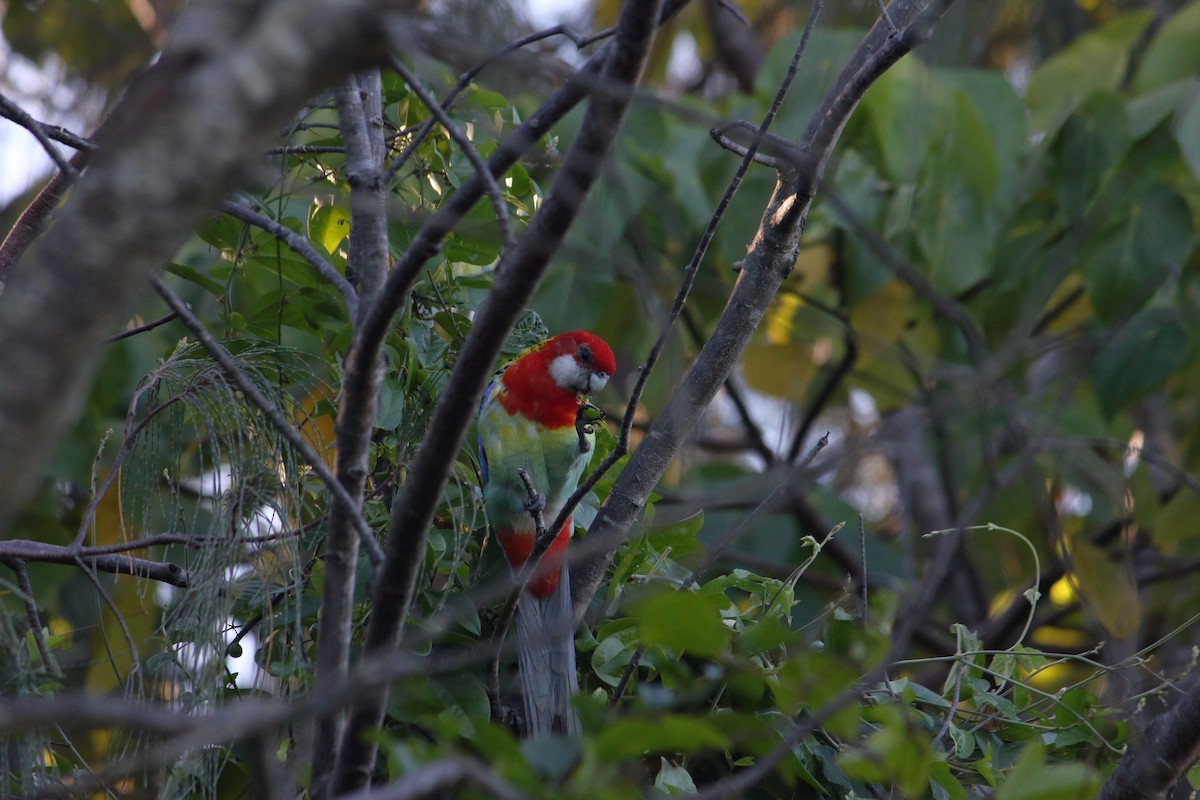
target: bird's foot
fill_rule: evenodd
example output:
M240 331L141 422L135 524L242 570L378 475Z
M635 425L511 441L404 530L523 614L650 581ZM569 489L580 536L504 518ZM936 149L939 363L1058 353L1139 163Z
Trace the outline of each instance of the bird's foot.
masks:
M525 510L531 513L538 513L544 511L546 506L546 497L543 493L534 491L528 496L525 503Z

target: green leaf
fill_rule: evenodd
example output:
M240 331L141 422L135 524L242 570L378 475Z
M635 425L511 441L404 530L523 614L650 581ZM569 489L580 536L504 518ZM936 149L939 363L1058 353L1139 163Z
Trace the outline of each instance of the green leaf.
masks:
M698 511L688 517L672 522L655 525L647 531L646 536L651 546L660 553L669 553L674 559L703 549L696 537L703 525L704 517L703 511Z
M1172 190L1160 185L1152 185L1123 199L1113 210L1107 223L1090 238L1079 254L1083 281L1089 297L1099 316L1108 323L1128 316L1142 307L1172 271L1180 268L1195 246L1195 232L1191 210L1185 200Z
M1113 637L1126 640L1136 634L1141 620L1141 606L1137 585L1130 571L1112 560L1106 552L1082 537L1072 537L1067 545L1071 568L1070 574L1076 587L1082 594L1086 606Z
M937 760L930 766L930 779L934 785L944 790L948 800L969 800L969 796L963 786L954 776L947 762L943 760Z
M342 242L348 237L350 220L347 212L337 205L320 205L315 208L309 220L309 237L322 246L327 253L332 254L336 253Z
M728 649L731 632L722 622L720 611L726 602L723 597L706 593L677 591L672 589L652 593L631 607L631 616L639 622L639 641L646 646L658 646L680 653L688 652L703 658L716 657Z
M893 706L878 707L881 727L870 736L862 748L845 752L838 760L838 765L848 776L870 782L895 782L906 797L919 797L927 786L934 761L934 755L928 738L911 730L911 723L900 708Z
M622 719L612 723L602 730L597 739L597 747L600 758L607 761L618 761L640 758L648 754L692 754L708 749L718 749L727 746L727 738L716 726L703 718L683 715L664 715L646 719Z
M1061 800L1066 797L1075 800L1089 800L1098 794L1101 783L1100 775L1090 766L1082 763L1062 764L1046 764L1041 744L1033 740L1023 751L1017 762L1000 785L996 795L997 800Z
M1190 101L1181 108L1177 124L1174 129L1174 135L1184 159L1195 177L1200 178L1200 82L1190 81L1191 94Z
M1097 91L1088 96L1083 102L1076 113L1066 120L1052 146L1047 175L1063 209L1071 219L1080 218L1100 188L1111 176L1130 143L1125 105L1113 92Z
M1100 29L1082 35L1061 52L1046 60L1031 78L1026 91L1026 103L1030 110L1031 131L1052 136L1086 96L1097 89L1117 89L1128 66L1129 51L1154 16L1149 10L1123 15Z
M919 59L908 58L900 61L880 76L863 97L860 113L865 114L883 162L884 173L892 180L905 183L915 182L933 138L932 133L935 122L946 107L946 90Z
M201 272L189 266L177 263L166 264L166 271L176 275L203 288L212 294L220 297L224 292L224 286Z
M1102 411L1110 418L1118 412L1160 385L1186 361L1189 349L1188 330L1175 309L1153 308L1136 315L1097 353L1092 366L1092 376Z
M559 735L544 735L524 740L520 744L520 750L527 763L545 779L554 782L561 781L579 761L582 750L579 742L576 738Z
M1195 47L1200 38L1200 4L1191 3L1168 17L1165 23L1151 42L1143 56L1133 84L1134 89L1141 93L1174 81L1195 76L1200 72L1200 48Z

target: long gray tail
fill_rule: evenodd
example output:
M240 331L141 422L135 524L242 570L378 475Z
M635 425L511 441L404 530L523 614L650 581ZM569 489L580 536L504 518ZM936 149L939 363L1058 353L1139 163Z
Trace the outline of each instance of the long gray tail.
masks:
M568 569L564 562L555 592L549 597L539 598L526 591L519 600L516 618L520 678L529 737L558 732L577 737L581 732L580 722L571 705L571 697L578 692L574 630Z

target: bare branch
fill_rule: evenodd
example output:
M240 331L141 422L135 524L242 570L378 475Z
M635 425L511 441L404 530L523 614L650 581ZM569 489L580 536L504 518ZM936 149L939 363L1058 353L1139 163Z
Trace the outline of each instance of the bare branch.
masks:
M12 121L29 131L39 143L50 158L67 177L71 182L79 176L75 169L52 142L42 123L36 120L10 99L0 94L0 115Z
M33 489L53 444L67 426L90 379L103 340L110 335L149 275L166 261L225 194L247 176L243 160L258 153L299 106L331 80L382 55L381 18L393 5L372 0L276 0L253 4L231 3L189 8L179 20L171 43L122 98L102 130L94 160L60 212L53 237L39 241L27 257L28 264L10 279L0 303L0 446L9 478L0 484L0 529Z
M1189 690L1177 698L1170 708L1147 726L1139 742L1127 752L1102 788L1099 800L1160 800L1168 796L1169 791L1200 758L1200 682L1194 682Z
M11 559L4 562L14 573L17 580L17 585L26 609L26 615L44 670L57 677L61 677L62 673L47 644L34 593L24 561L17 559Z
M171 312L164 316L150 322L135 327L109 337L105 340L105 344L110 344L147 332L170 322L178 318L177 313Z
M325 544L325 574L318 627L319 646L315 674L317 683L330 683L344 676L349 666L358 552L354 531L361 521L370 452L384 365L377 348L364 359L351 359L354 380L347 380L339 405L336 466L338 485L354 503L333 510ZM353 318L357 325L375 300L388 266L387 187L382 170L385 147L382 127L373 126L372 119L382 121L380 76L377 70L348 76L336 92L340 128L346 148L346 173L350 188L351 220L347 271L362 289L362 305ZM311 796L316 800L324 800L330 792L344 720L343 713L317 718L313 746L326 756L314 762L311 781ZM372 535L365 539L358 537L372 553L372 564L380 565L382 551ZM352 354L361 351L361 332L352 345Z
M113 553L94 553L85 548L80 552L71 547L19 539L0 542L0 559L15 559L25 561L76 565L80 558L91 568L101 572L132 575L142 577L183 588L190 586L190 575L179 566L169 562L161 562Z
M30 204L22 212L0 246L0 291L11 269L46 228L55 209L73 182L67 173L58 171L38 193ZM70 161L76 170L82 169L90 159L90 152L79 152Z

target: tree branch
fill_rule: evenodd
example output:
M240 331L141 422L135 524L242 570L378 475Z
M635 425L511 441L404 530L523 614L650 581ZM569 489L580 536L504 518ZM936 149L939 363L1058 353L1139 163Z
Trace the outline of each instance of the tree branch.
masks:
M1148 725L1136 746L1129 749L1103 787L1099 800L1161 800L1200 757L1200 681L1196 681L1168 710L1156 718Z
M110 334L149 275L173 255L194 228L232 187L245 179L244 160L262 151L270 137L304 101L335 77L384 55L379 32L383 15L393 4L364 0L278 0L274 2L194 5L185 12L163 57L139 76L105 123L91 165L60 212L53 237L38 241L0 298L0 448L9 478L0 483L0 530L32 491L55 441L70 422L91 377L102 342Z
M904 22L904 33L895 37L879 21L862 41L813 116L799 144L808 157L800 166L782 172L725 310L708 342L614 485L588 534L600 552L575 566L571 580L577 619L593 598L616 550L623 542L654 487L746 347L780 285L793 268L804 223L823 172L850 114L871 84L928 33L954 0L933 0L925 6L913 0L893 0L890 18Z
M334 510L325 542L325 573L318 627L318 646L315 676L318 685L333 682L345 675L349 667L358 548L354 530L362 515L371 444L385 365L378 349L370 359L351 362L359 372L352 391L344 391L338 408L336 469L338 482L354 503ZM387 187L382 170L385 148L381 130L373 130L368 117L382 115L378 71L348 76L337 91L339 121L346 149L346 172L350 187L351 220L347 272L360 283L363 304L354 318L356 325L375 299L386 272L389 254L389 237L387 227ZM331 792L337 749L345 721L341 713L316 719L313 749L325 756L314 761L310 789L313 800L324 800ZM382 564L381 551L372 534L368 537L375 550L374 565ZM359 351L360 342L355 340L351 352Z

